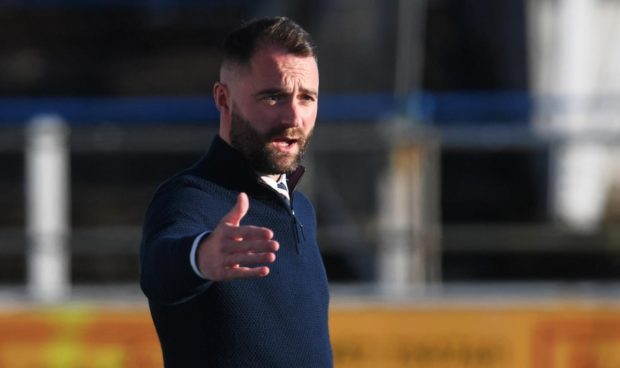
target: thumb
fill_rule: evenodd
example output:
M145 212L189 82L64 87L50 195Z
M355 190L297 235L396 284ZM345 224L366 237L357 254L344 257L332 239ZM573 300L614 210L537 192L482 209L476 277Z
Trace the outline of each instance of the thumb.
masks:
M222 222L231 225L235 226L239 226L241 220L246 214L249 208L249 200L246 194L242 192L238 195L236 205L222 218Z

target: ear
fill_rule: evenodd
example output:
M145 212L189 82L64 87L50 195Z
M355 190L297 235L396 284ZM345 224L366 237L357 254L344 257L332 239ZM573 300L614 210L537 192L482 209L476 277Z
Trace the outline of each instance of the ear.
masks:
M219 135L224 141L230 144L230 136L232 109L232 100L230 91L227 85L220 82L215 82L213 89L213 94L215 105L220 114L219 125Z
M213 94L216 108L217 108L221 115L229 115L231 110L231 105L232 103L230 97L230 92L227 85L220 82L215 82L213 89Z

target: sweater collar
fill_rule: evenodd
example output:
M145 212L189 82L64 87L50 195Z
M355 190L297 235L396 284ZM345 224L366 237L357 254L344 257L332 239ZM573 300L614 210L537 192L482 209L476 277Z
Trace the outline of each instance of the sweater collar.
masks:
M240 191L253 192L258 187L262 187L260 178L251 167L242 154L227 143L217 134L206 154L196 165L198 170L209 179L236 190ZM297 169L290 173L287 173L288 190L292 193L305 171L304 167L300 165Z

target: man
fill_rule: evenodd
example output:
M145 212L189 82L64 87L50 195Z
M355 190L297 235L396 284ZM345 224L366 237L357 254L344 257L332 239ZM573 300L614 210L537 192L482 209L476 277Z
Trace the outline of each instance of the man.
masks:
M303 172L299 162L312 134L317 112L319 80L315 46L307 32L287 18L279 17L256 20L231 33L225 42L219 82L214 85L214 99L220 114L219 134L213 141L207 154L193 166L162 184L147 211L141 248L141 286L148 299L151 312L160 341L166 367L332 367L333 361L328 329L328 292L326 275L316 242L316 219L311 203L294 188Z

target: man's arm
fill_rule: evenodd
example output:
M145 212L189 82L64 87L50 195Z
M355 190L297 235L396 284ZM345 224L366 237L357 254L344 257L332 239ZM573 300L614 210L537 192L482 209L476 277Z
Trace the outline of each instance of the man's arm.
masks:
M209 234L202 237L197 247L193 247L198 236L205 233L206 224L189 209L196 207L195 196L165 191L155 198L148 211L141 251L141 285L146 297L163 304L176 304L186 301L203 292L215 281L227 280L237 278L266 276L269 272L268 267L248 267L254 264L273 263L279 245L273 238L273 232L269 229L252 226L241 226L240 222L249 209L249 202L246 194L240 194L234 207L226 214ZM196 265L200 274L192 267L190 256L193 249L196 253Z

